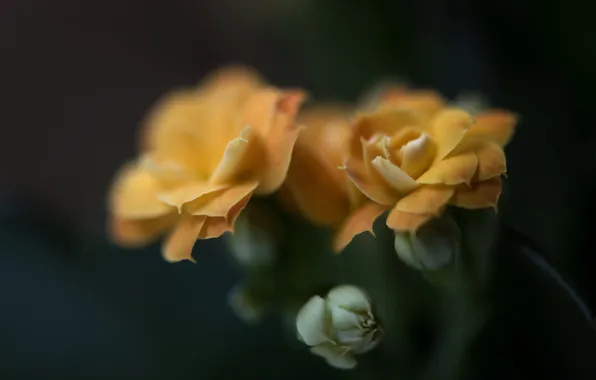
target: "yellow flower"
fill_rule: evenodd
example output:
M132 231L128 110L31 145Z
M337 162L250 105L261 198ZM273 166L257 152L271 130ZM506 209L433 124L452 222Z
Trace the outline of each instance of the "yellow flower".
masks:
M191 251L196 240L220 237L225 231L233 231L234 222L253 194L268 194L274 192L284 181L299 128L295 123L295 116L305 96L300 90L284 91L268 86L253 72L239 67L230 67L215 73L197 88L185 89L169 94L157 104L149 115L144 131L140 157L123 168L117 175L110 194L111 232L115 241L123 245L145 245L166 231L172 230L163 247L163 255L168 261L192 260Z
M300 124L307 126L298 138L286 180L279 193L282 203L292 210L298 212L314 224L331 227L336 230L333 247L336 252L341 251L352 239L357 234L367 231L372 232L372 222L386 209L364 197L348 179L345 172L338 169L344 163L351 134L349 121L350 113L349 108L338 105L321 105L305 111L299 117Z
M349 154L344 166L347 174L354 185L371 200L391 210L387 218L387 225L395 231L414 231L432 218L440 215L448 204L471 209L496 206L501 190L501 176L506 170L506 162L503 148L513 133L517 118L509 112L495 110L482 113L474 118L464 110L448 107L440 96L431 91L409 91L402 89L391 89L380 96L377 107L357 116L352 125Z

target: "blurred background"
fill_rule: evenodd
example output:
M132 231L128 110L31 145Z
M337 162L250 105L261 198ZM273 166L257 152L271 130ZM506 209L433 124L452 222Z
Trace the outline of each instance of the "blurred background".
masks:
M209 71L225 63L238 62L254 66L274 85L306 87L316 100L336 99L352 101L381 79L398 79L423 88L434 88L451 98L466 92L483 93L493 106L512 110L522 116L518 131L508 150L508 199L501 207L506 225L499 240L492 297L494 318L478 339L470 361L476 363L472 378L533 378L596 379L596 333L589 324L591 312L582 311L560 284L520 251L522 245L532 245L561 275L588 307L596 308L595 253L592 228L596 204L596 114L594 110L596 79L596 3L587 0L482 2L470 0L374 0L349 2L341 0L143 0L82 2L73 0L4 0L0 3L1 79L4 94L0 168L0 378L171 379L228 378L240 371L249 378L344 378L344 373L332 370L306 352L288 346L275 319L255 328L243 325L226 305L226 295L240 275L226 257L220 241L200 242L197 263L166 264L159 255L159 246L131 252L112 246L104 235L106 192L116 169L135 154L139 121L158 96L172 88L194 84Z

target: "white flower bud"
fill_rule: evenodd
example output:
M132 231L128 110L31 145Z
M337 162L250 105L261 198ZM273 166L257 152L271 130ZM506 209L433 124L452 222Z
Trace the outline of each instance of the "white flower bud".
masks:
M244 322L248 324L256 324L261 320L264 309L249 293L244 286L236 285L228 294L228 303L236 316Z
M396 232L395 236L394 245L395 251L402 261L411 266L417 269L424 270L437 270L449 265L460 248L460 244L461 234L456 222L446 214L441 219L436 219L421 227L416 233L404 232Z
M234 234L229 236L229 244L231 253L240 264L248 266L259 266L271 264L274 260L276 252L276 246L274 238L271 235L264 227L257 224L257 220L251 220L247 215L241 214L236 222Z
M355 354L361 354L372 350L379 342L382 334L379 326L373 315L369 299L362 289L349 285L342 285L332 289L325 298L314 296L300 309L296 321L296 325L299 337L302 341L311 347L311 352L326 359L331 366L342 369L350 369L356 366Z

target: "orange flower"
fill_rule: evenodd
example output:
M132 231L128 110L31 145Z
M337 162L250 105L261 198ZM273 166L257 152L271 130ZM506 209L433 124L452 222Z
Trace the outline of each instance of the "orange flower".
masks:
M336 252L341 251L352 239L357 234L367 231L372 232L372 222L384 211L384 207L372 202L361 194L347 178L345 172L339 169L345 159L350 138L349 112L346 107L335 105L326 105L313 108L302 113L299 118L300 124L307 126L298 138L293 154L292 161L284 185L280 191L281 202L303 215L314 224L331 227L336 230L333 247Z
M500 176L506 172L506 162L503 147L512 136L517 117L506 111L487 111L474 118L464 110L448 107L440 96L430 91L407 91L403 89L393 89L381 95L377 108L360 115L354 120L350 142L349 156L345 163L346 173L354 185L371 200L391 210L387 219L387 225L395 231L415 231L428 220L439 215L448 204L466 208L495 207L501 192Z
M162 250L167 261L192 260L191 251L196 240L220 237L225 231L233 231L234 222L253 194L268 194L274 192L284 181L299 129L295 123L295 116L305 96L300 90L284 91L268 86L255 74L247 69L233 67L219 71L197 88L187 89L169 94L156 105L149 116L143 136L141 157L123 168L117 176L110 195L111 232L115 241L123 245L145 245L166 231L171 230Z

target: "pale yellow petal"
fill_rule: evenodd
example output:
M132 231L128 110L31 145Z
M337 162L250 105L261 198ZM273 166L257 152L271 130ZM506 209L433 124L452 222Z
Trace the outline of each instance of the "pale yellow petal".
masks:
M404 212L414 214L439 214L453 195L455 191L453 187L433 186L422 186L408 195L398 201L394 209Z
M459 109L447 109L440 112L433 120L431 130L430 129L432 136L437 143L437 154L434 161L438 161L444 158L456 148L462 140L468 131L472 126L472 117L466 112Z
M249 139L253 137L250 132L250 127L248 126L243 129L240 136L229 142L225 150L222 159L208 181L213 184L217 184L228 183L232 181L241 174L244 168L243 161L245 161L248 150Z
M362 152L361 156L364 166L367 173L377 178L381 178L372 165L372 161L377 157L381 156L382 157L388 158L386 154L385 154L388 149L383 149L384 143L385 138L381 136L377 135L367 140L363 138L360 139Z
M153 218L165 215L173 211L172 207L162 201L158 197L159 190L162 190L163 186L159 179L150 172L135 164L131 164L124 167L117 175L111 189L109 200L109 208L111 212L119 218L130 219L138 219Z
M450 202L454 206L471 209L478 209L483 208L496 207L502 190L501 177L495 177L481 182L475 183L470 187L463 185L457 186L455 193Z
M469 184L473 179L478 167L478 158L474 152L460 154L452 157L446 158L433 164L430 169L420 176L417 180L418 183L423 184L435 185L436 184L455 185L463 183Z
M344 222L335 235L333 244L333 248L336 253L341 252L352 240L357 235L367 231L374 235L373 230L373 226L374 222L383 212L387 210L387 207L374 203L367 203L352 213Z
M399 167L395 165L389 160L382 157L377 157L373 160L372 164L377 171L390 186L401 195L407 194L414 190L418 187L418 183Z
M433 161L436 153L436 147L434 143L428 135L422 134L416 139L410 141L401 147L400 152L400 157L401 161L400 166L404 172L408 174L411 178L416 179L421 175L429 168Z
M507 145L515 131L515 128L518 122L518 117L514 114L507 111L499 110L493 110L482 113L477 116L474 124L470 131L470 134L490 139L501 146Z
M354 185L359 190L367 197L377 203L384 205L393 205L399 198L399 194L393 190L385 182L377 181L367 173L363 164L363 163L353 159L349 159L345 162L344 167L345 171L349 179Z
M183 215L178 221L174 229L167 239L162 249L162 254L165 259L170 262L176 262L184 260L195 261L192 257L192 249L201 231L206 220L206 217L202 216L197 216Z

